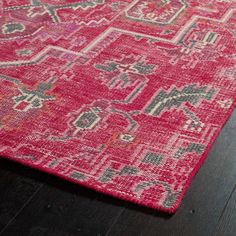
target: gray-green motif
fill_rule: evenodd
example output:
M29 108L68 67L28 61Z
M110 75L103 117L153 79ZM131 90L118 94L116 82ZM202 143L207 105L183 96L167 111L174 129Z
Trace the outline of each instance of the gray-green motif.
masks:
M155 65L149 64L144 63L146 62L141 62L139 61L128 64L129 63L126 64L122 62L116 62L112 61L105 64L99 64L95 65L95 68L102 71L109 73L117 72L119 73L115 75L111 75L107 76L108 81L109 79L108 86L109 87L114 87L117 82L121 82L121 88L123 88L129 83L131 74L137 74L143 76L147 75L152 73L155 67Z
M29 105L26 105L22 111L27 111L30 109L34 108L38 108L42 107L43 103L43 101L48 100L54 100L55 98L54 96L46 95L45 93L46 91L51 89L52 87L52 85L55 80L55 78L53 77L47 82L43 82L39 84L35 90L30 90L24 87L19 87L19 91L22 93L20 95L13 97L14 103L15 101L14 109L19 110L18 108L21 103L24 102Z
M78 172L74 172L69 176L72 178L78 180L84 180L85 178L84 174L82 174Z
M174 204L176 201L179 194L179 192L175 192L175 193L171 190L170 186L166 183L161 181L145 181L139 184L138 184L134 190L135 193L140 194L140 192L144 191L144 190L154 186L155 185L159 185L163 186L166 191L167 194L165 200L163 201L163 205L167 208L171 208Z
M158 166L161 162L163 158L163 156L152 152L148 152L144 157L142 161L144 163L156 165Z
M54 5L46 3L42 3L41 0L32 0L31 3L32 4L20 6L14 6L6 7L5 10L11 10L28 9L32 9L36 7L42 7L42 9L46 9L50 16L53 21L53 22L58 23L60 22L60 18L57 13L57 10L70 8L74 10L78 9L76 8L80 8L84 9L96 7L98 5L104 4L104 0L95 0L79 1L71 3L62 4Z
M18 32L23 32L25 30L25 26L21 23L8 23L2 26L2 33L5 34L10 34Z
M99 181L105 183L111 181L113 177L121 175L134 175L138 173L138 169L134 167L133 167L126 166L124 167L119 171L115 170L111 168L106 169L103 174L99 179Z
M89 109L89 110L81 112L80 114L73 123L73 124L76 128L76 131L73 133L75 134L78 132L86 130L91 130L96 127L96 126L99 122L101 119L100 115L99 114L101 111L99 107L93 107Z
M85 112L79 117L80 118L76 120L74 124L75 126L80 128L81 129L88 129L95 123L97 119L101 119L100 118L97 114L92 111L87 111L89 112Z
M185 154L186 153L190 153L195 152L196 154L200 154L204 151L205 147L205 145L197 143L189 143L187 147L186 148L182 148L182 147L178 149L179 150L175 153L174 158L179 158Z
M156 65L146 64L143 62L136 62L130 65L128 65L116 62L110 62L104 65L102 64L98 64L95 66L97 69L109 72L114 72L112 71L118 70L125 73L131 72L141 74L143 75L152 73L153 70L155 66ZM125 72L126 71L128 72Z
M180 90L175 87L169 92L162 90L153 98L151 102L145 109L145 113L148 114L155 116L159 116L164 109L168 109L168 110L175 106L175 107L179 107L183 104L187 102L188 102L193 105L197 103L198 101L202 99L211 100L212 97L216 90L212 88L208 90L208 86L203 86L197 87L197 85L195 84L191 84L181 89Z

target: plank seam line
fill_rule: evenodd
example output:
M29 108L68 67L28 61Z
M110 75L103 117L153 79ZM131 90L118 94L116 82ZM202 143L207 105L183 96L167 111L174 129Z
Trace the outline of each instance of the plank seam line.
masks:
M3 232L4 234L4 232L8 227L17 217L23 210L31 201L40 190L44 185L42 183L42 185L38 187L38 188L25 203L19 210L11 219L12 220L9 220L5 227L0 231L0 235L2 235Z
M220 221L223 216L228 205L230 200L233 195L234 191L236 191L236 184L235 184L229 196L228 200L227 200L223 209L219 218L217 222L217 225L212 235L213 236L215 235L216 231Z

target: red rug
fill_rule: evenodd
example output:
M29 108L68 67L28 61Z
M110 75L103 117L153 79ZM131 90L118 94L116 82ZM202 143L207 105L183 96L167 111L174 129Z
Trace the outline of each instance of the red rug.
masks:
M3 0L0 6L0 155L4 157L52 174L109 195L167 212L175 212L191 180L206 157L211 146L234 108L236 95L236 2L232 0L123 0L119 1L109 0Z

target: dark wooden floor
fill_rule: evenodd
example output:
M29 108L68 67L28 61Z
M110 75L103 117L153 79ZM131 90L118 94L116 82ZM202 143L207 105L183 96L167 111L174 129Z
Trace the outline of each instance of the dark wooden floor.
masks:
M171 216L106 196L67 182L57 178L19 165L5 160L0 160L0 236L66 236L89 235L125 235L130 236L134 235L187 236L236 236L236 111L231 118L224 128L216 142L203 166L194 179L185 197L181 206L175 215Z

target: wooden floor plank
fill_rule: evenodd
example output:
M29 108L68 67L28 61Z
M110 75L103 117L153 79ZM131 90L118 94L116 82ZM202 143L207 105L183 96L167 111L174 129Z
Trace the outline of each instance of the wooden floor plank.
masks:
M214 236L235 236L236 234L236 184L235 187L230 198L226 207L220 219L216 230L214 234Z
M65 181L53 176L49 176L49 179L43 181L44 185L37 194L14 220L4 231L0 236L15 235L19 236L38 235L62 236L93 235L104 235L122 211L125 202L121 201L114 202L113 198L95 192ZM47 175L42 173L41 175Z
M163 214L149 210L134 206L130 206L125 210L116 223L107 235L115 236L116 235L145 235L150 235L187 236L207 236L212 235L222 212L235 184L236 174L236 163L235 159L236 153L236 147L235 143L236 137L236 113L235 111L230 120L224 128L204 164L193 181L184 198L181 206L177 213L171 217L163 217Z
M21 211L24 206L32 197L39 189L42 185L42 182L36 180L29 177L31 175L39 175L39 173L35 173L35 171L28 169L27 174L25 171L26 168L14 163L1 159L0 160L0 232L11 222L13 218L17 216L20 210Z

